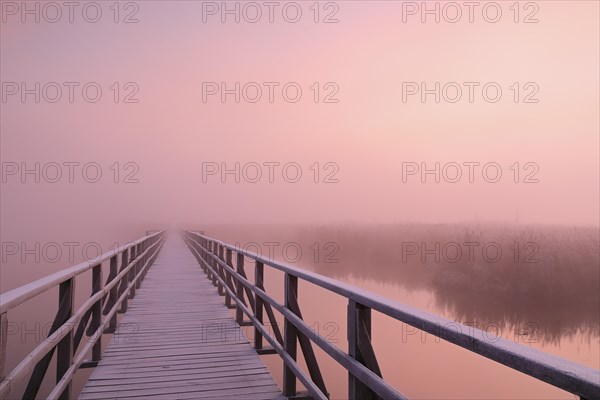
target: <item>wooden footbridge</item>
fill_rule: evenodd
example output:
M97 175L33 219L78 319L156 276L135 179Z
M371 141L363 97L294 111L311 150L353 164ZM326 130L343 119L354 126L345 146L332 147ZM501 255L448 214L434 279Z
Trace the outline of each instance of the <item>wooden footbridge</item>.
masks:
M327 399L329 395L313 346L317 346L348 371L348 399L405 399L398 388L392 387L382 375L371 341L371 312L379 312L490 359L586 399L600 399L600 372L505 340L486 341L484 332L407 306L335 280L257 255L195 232L184 232L181 237L155 232L92 261L80 264L0 295L0 399L24 398L73 399L72 380L79 368L95 368L78 398L85 399ZM6 371L6 349L10 346L7 327L12 309L57 286L59 290L58 309L47 338L10 371ZM343 351L315 333L303 320L298 295L298 280L303 280L347 298L348 351ZM284 272L284 301L281 305L267 293L264 286L265 267ZM75 277L91 270L92 290L90 297L76 310L74 300ZM258 355L277 354L284 363L283 380L280 390ZM56 352L56 383L50 393L40 394L40 387ZM255 331L252 346L241 332L240 326L250 326ZM117 322L136 327L135 334L117 331ZM102 345L103 334L113 334L104 352ZM307 367L303 369L298 362L298 348ZM275 313L283 316L283 328L276 322ZM296 391L298 380L307 389L303 392ZM245 257L254 261L252 266L243 265ZM103 268L109 275L103 280ZM117 313L125 313L118 322Z

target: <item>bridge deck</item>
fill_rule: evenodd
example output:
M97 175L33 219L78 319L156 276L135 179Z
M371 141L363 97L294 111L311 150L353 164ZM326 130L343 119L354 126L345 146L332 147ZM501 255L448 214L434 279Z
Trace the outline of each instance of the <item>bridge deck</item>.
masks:
M102 399L249 399L284 399L273 379L260 358L250 345L214 287L202 272L196 260L181 239L170 237L166 241L156 262L149 270L141 287L137 292L104 354L102 360L92 374L79 397L83 400Z

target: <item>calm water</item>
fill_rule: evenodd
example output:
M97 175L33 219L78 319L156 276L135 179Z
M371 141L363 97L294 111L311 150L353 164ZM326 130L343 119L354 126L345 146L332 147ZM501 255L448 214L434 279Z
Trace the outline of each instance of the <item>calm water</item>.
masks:
M321 230L314 230L315 243L305 239L306 230L284 229L233 229L229 227L212 227L206 232L252 250L250 243L257 244L265 255L268 248L274 249L273 257L341 280L401 302L436 314L487 330L491 340L498 336L598 369L600 357L597 305L593 300L586 305L564 302L572 312L540 308L532 294L531 301L518 304L494 304L476 293L470 297L458 294L452 296L419 274L427 275L422 265L418 275L408 273L405 266L392 261L392 252L376 258L364 238L355 237L355 245L349 246L345 238ZM388 317L373 312L373 343L384 377L402 393L412 398L431 399L467 398L478 399L569 399L573 396L405 325ZM52 290L9 313L11 332L8 345L8 370L12 369L22 357L44 338L56 310L57 290ZM316 332L346 351L346 299L301 281L299 295L303 316ZM65 254L60 261L50 262L42 256L38 263L30 257L24 263L13 255L3 260L1 287L3 292L68 266L70 259ZM334 400L346 398L347 372L317 348L317 355L327 387ZM103 250L143 235L143 230L133 229L115 234L109 232L80 234L77 239L81 245L97 243ZM271 295L281 301L283 273L266 268L266 288ZM89 296L91 275L86 273L76 282L76 301L80 304ZM4 237L5 241L47 243L51 241L62 243L75 239L67 237L22 237L16 238ZM280 385L282 366L278 356L262 356ZM81 370L77 375L74 386L76 394L89 376L90 370ZM45 385L47 391L55 372L51 367ZM303 257L292 255L291 248L302 250ZM252 264L247 261L247 274L253 276ZM86 256L76 252L77 262ZM332 250L326 243L334 243L338 247ZM288 253L277 252L284 247L288 248ZM367 265L363 259L377 260ZM252 330L247 328L248 337L252 337ZM88 255L94 257L91 249Z
M515 297L515 301L497 302L475 290L466 294L437 285L425 264L398 261L398 249L393 246L402 235L389 229L374 229L385 234L374 238L385 247L372 246L373 229L350 229L329 227L289 229L266 227L244 230L219 227L212 227L207 233L224 239L239 246L346 282L409 305L489 332L489 341L501 337L596 369L600 369L600 345L598 297L598 274L597 229L579 231L571 243L564 239L562 248L555 243L557 238L574 237L574 233L566 228L544 229L539 238L529 236L538 246L535 277L539 276L538 282L522 284L526 288L558 284L543 277L554 267L544 264L554 257L552 249L573 252L573 243L577 254L570 257L571 266L579 263L582 257L592 274L582 278L593 282L592 295L580 301L573 296L561 299L561 308L539 305L539 294L530 289L531 293ZM573 399L572 395L429 335L373 311L372 332L375 350L384 378L409 398L432 399ZM346 299L300 280L299 297L304 318L320 335L346 350ZM345 399L347 388L347 372L325 354L317 350L320 364L329 391L335 399ZM267 289L276 299L282 300L283 273L267 269ZM430 227L421 232L409 228L411 241L423 234L435 236L437 241L450 234L442 227ZM282 366L276 356L264 356L264 360L281 384ZM501 235L496 235L493 243L503 243ZM479 276L470 276L474 283L478 282ZM520 229L515 235L526 235ZM490 238L479 241L491 242Z

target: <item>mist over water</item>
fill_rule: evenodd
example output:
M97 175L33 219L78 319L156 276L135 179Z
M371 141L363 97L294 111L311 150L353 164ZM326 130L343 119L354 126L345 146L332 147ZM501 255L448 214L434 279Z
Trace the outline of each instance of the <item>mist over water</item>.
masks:
M558 344L561 339L576 336L583 342L597 342L600 332L597 316L600 304L597 294L600 288L600 279L597 275L599 237L597 229L555 226L548 226L450 225L411 225L305 226L263 226L241 229L215 227L209 230L240 248L342 280L357 282L377 289L378 285L396 287L399 292L427 292L431 299L430 309L459 321L502 330L512 330L521 335L535 335L535 341L545 344Z
M590 227L486 224L416 224L298 225L206 226L204 230L210 236L220 238L241 249L341 280L401 302L488 332L486 339L492 342L500 337L519 344L535 348L597 369L600 350L598 312L598 230ZM494 363L479 363L472 355L453 351L453 347L409 326L374 313L373 332L377 354L383 354L382 369L387 379L419 397L430 398L568 398L568 394L519 376ZM342 298L306 283L299 291L303 315L324 336L343 346L345 341L345 304ZM466 250L461 260L453 262L456 256L448 250L445 258L441 249L448 243L479 243L470 261ZM326 374L336 382L333 393L344 399L344 372L329 364ZM267 269L267 292L279 294L281 290L282 274ZM435 252L413 254L412 243L426 244L425 249L433 250L439 244L439 261ZM504 256L498 260L491 249L488 256L479 251L486 245L492 249L501 248ZM511 246L519 245L521 249L532 243L538 247L520 252L516 262ZM444 383L439 385L425 385L423 376ZM280 366L271 359L266 359L267 364L277 373ZM512 388L502 385L504 378L516 384ZM452 357L453 362L439 364L442 357ZM481 386L468 384L474 377L481 382ZM460 371L452 369L460 364Z

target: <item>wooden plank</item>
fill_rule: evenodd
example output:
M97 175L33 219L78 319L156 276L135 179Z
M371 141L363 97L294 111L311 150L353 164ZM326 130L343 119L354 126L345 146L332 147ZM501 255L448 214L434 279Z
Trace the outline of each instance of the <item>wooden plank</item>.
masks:
M169 362L174 363L189 362L190 360L209 359L216 357L221 359L232 358L236 358L230 356L239 356L250 355L251 353L246 352L244 348L244 351L233 352L227 353L223 352L217 353L197 353L180 355L173 357L161 357L138 359L115 358L105 359L103 364L113 365L131 365L140 364L140 366L147 365L153 365L156 363L163 365L168 365Z
M168 389L155 392L149 391L140 392L134 395L127 393L120 393L118 398L125 399L158 399L162 400L171 399L217 399L230 398L237 395L237 400L242 400L253 399L255 394L269 394L269 397L261 397L265 399L281 399L281 395L273 394L274 390L278 389L273 386L267 385L265 386L259 386L239 388L226 388L228 387L215 388L201 392L175 388ZM91 394L85 399L96 400L106 400L106 394Z
M245 394L242 396L231 393L231 396L223 397L213 397L209 394L198 397L194 397L194 394L190 395L188 394L164 395L159 397L155 396L133 397L130 399L149 400L183 400L192 399L194 400L198 398L203 399L226 400L273 400L272 394L268 393L261 393L260 390L255 390L255 393L249 395ZM287 400L287 398L281 395L280 397L276 397L277 400Z
M179 369L170 369L166 371L163 369L159 369L152 371L134 372L128 371L122 372L118 370L106 375L97 375L89 384L101 384L102 381L106 380L111 381L115 379L155 378L159 378L172 375L182 376L196 374L197 371L203 369L209 369L208 371L204 371L207 377L212 376L228 376L228 373L235 373L236 371L232 367L234 364L236 369L245 370L259 371L262 373L264 368L260 368L254 363L251 362L247 364L241 363L234 363L229 365L217 366L211 363L195 367L187 365L183 368Z
M201 357L194 356L165 359L163 358L151 360L138 361L139 366L138 370L152 369L156 369L160 368L164 369L175 368L182 365L192 367L196 365L201 365L208 364L217 366L218 365L232 363L239 363L256 362L256 365L261 365L254 355L246 353L233 353L223 354L217 354L205 355ZM135 362L124 363L119 361L113 362L107 360L103 363L113 366L112 368L106 370L110 373L120 368L129 368L130 365L135 364Z
M224 375L218 374L199 373L172 375L168 375L158 378L146 378L116 379L111 382L103 381L102 382L94 381L90 384L86 386L86 393L112 393L116 384L120 384L127 390L131 391L155 389L161 389L173 387L201 386L201 390L207 390L212 387L224 384L240 384L239 374L235 374L236 370ZM272 384L271 378L263 371L258 370L254 374L244 370L244 385L255 385Z
M226 366L233 368L236 366L242 366L249 363L258 368L262 368L264 364L261 364L257 362L251 362L247 359L239 358L226 358L220 357L217 359L210 357L206 363L196 363L196 359L172 360L155 360L154 362L134 363L120 363L107 365L105 362L103 366L109 367L107 373L130 373L134 367L136 371L164 371L180 369L181 366L188 366L189 368L211 366L217 368L217 367Z
M250 345L243 329L238 325L210 280L206 278L195 258L179 238L168 237L152 269L148 272L143 284L129 302L127 311L120 322L100 362L79 396L81 400L109 399L205 399L282 399L280 391L260 358Z

